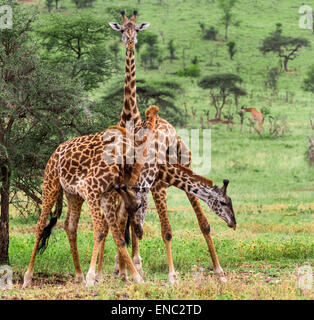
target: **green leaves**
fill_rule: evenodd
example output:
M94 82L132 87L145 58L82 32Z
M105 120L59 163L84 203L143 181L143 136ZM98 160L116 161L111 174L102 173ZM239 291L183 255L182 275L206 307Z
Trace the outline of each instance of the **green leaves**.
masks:
M221 90L224 91L231 89L235 87L237 82L242 82L242 78L237 75L229 73L225 73L223 74L214 74L209 76L205 76L202 80L199 81L199 86L204 89L211 89L216 88Z
M307 91L314 93L314 65L312 65L307 73L307 77L304 80L303 84L303 88L306 92Z
M75 80L81 81L85 90L90 90L98 87L100 82L111 75L113 71L111 63L111 55L106 45L106 40L111 37L108 26L103 19L97 18L90 13L80 12L73 15L67 15L56 13L51 15L45 19L45 22L37 26L36 31L41 40L41 43L46 50L41 54L42 58L55 67L62 69L62 71L67 73L69 77Z
M264 54L271 52L276 53L280 58L284 58L285 71L288 71L287 66L289 60L294 60L298 51L303 47L307 47L310 46L310 42L306 39L301 37L296 37L286 36L282 35L282 28L281 24L276 24L276 30L263 40L262 44L258 49Z

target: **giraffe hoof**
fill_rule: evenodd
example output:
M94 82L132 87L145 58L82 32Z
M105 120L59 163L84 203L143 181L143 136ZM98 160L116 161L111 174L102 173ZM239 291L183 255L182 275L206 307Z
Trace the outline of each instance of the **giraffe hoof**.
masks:
M119 276L120 280L127 283L128 281L129 283L128 277L126 273L123 273L119 274Z
M226 283L227 281L228 280L224 277L226 276L218 276L218 280L222 283Z
M134 275L133 279L136 284L143 284L144 282L144 281L140 275L138 274L136 275Z
M86 287L94 287L95 285L95 280L96 278L95 273L87 273L86 278Z
M136 269L139 273L142 273L143 272L142 265L141 263L137 264L134 264Z
M75 277L75 283L79 283L83 285L84 287L86 284L85 279L83 273L79 274L78 273Z
M136 256L133 258L133 262L136 269L139 273L143 273L142 264L142 258L140 256Z
M173 273L169 273L168 280L171 284L175 284L179 283L178 276L177 278L177 273L175 272L171 272Z
M97 281L95 282L102 282L103 280L103 275L100 273L99 272L96 276L95 280Z
M32 283L32 275L34 274L27 272L29 271L27 271L24 276L24 280L22 288L23 289L30 287L31 287Z

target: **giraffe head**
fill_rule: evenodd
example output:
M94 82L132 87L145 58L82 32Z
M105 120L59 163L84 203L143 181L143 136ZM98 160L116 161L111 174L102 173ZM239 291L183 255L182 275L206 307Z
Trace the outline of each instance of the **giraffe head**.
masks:
M224 179L222 188L220 188L216 186L213 187L214 195L209 199L208 199L207 203L209 206L214 212L217 215L225 221L230 228L236 229L236 222L235 215L233 210L232 201L230 197L226 194L228 183L229 185L229 180Z
M124 205L130 219L130 221L138 238L141 239L143 235L143 226L142 221L138 219L138 214L139 210L143 205L143 201L132 188L125 186L127 185L122 185L121 187L117 185L115 189L119 194L123 200L124 201Z
M136 25L137 11L133 11L133 16L129 19L125 16L125 11L121 11L121 13L123 20L123 24L121 25L116 22L110 22L109 24L112 29L116 31L120 31L122 34L122 40L125 44L127 50L134 51L135 44L137 43L137 34L138 32L146 29L149 27L150 23L146 22L141 23L138 25Z

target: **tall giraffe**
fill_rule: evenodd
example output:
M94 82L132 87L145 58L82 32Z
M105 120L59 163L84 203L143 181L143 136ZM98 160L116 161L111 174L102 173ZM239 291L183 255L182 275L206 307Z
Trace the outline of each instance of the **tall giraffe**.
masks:
M137 12L135 11L130 19L127 18L124 11L122 10L123 26L116 22L109 23L113 30L118 31L122 33L122 39L126 48L126 66L124 91L125 95L124 100L124 106L120 118L119 125L126 126L126 121L132 121L137 124L141 121L140 114L137 107L136 99L135 63L134 54L134 50L137 39L137 32L146 29L150 23L142 23L137 26L136 21ZM161 223L162 238L166 247L169 270L168 280L172 283L176 281L176 274L173 263L171 248L172 231L168 217L166 201L166 191L170 184L157 178L151 188L153 197ZM208 247L213 263L215 273L221 281L225 281L224 272L220 265L210 234L210 226L197 198L194 195L188 194L187 195L197 217L199 225ZM182 141L178 138L174 127L162 118L158 117L156 128L159 137L161 137L160 141L165 142L159 145L163 152L172 148L176 150L188 150L189 157L187 165L191 165L190 152ZM142 270L141 258L139 252L139 243L132 227L132 248L133 262L138 270ZM143 199L147 199L147 194L146 189L138 189ZM143 217L145 217L145 210L147 210L147 200L145 205L141 208L143 212Z
M104 243L109 227L119 251L119 255L130 271L135 282L140 283L142 279L135 267L126 249L124 236L119 227L118 215L127 212L137 236L141 238L143 233L141 221L137 215L140 207L136 193L125 186L117 187L131 180L133 184L137 181L142 165L135 164L136 171L128 177L125 176L126 157L132 155L133 139L127 138L126 129L116 126L102 132L72 139L63 143L57 148L48 161L45 169L42 193L42 211L36 227L36 237L30 263L24 277L24 288L31 285L35 260L38 249L45 246L45 242L49 236L52 228L57 221L52 221L45 227L48 217L61 189L65 191L68 203L68 212L65 224L65 229L70 243L77 279L84 283L84 276L80 266L76 240L77 228L82 205L85 199L92 216L94 236L94 244L90 266L86 279L86 284L91 287L97 279L96 272L97 257L99 256L97 275L101 278L102 268ZM155 127L158 108L152 107L147 110L148 120L142 124L142 129L149 129L152 133ZM145 157L151 135L141 138L136 136L134 148L139 148L144 144L143 157ZM119 193L124 201L123 208L118 207L120 212L116 212L118 195L115 190ZM141 156L137 159L143 162Z
M136 25L137 11L133 11L133 16L129 19L125 16L125 11L121 11L123 21L123 25L119 25L118 23L114 22L110 22L109 24L113 30L122 32L122 39L126 46L125 67L124 99L124 105L120 115L120 119L117 126L125 127L128 121L129 125L132 121L134 126L140 124L141 120L140 113L137 106L136 93L136 79L135 56L134 52L135 46L137 42L137 32L145 30L149 27L150 23L146 22Z

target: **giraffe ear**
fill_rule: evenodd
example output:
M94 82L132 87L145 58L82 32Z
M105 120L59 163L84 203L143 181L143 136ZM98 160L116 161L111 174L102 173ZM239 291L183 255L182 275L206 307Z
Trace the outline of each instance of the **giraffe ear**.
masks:
M139 25L135 27L136 31L142 31L147 29L150 25L150 23L148 22L144 22Z
M117 24L119 23L113 22L109 22L110 27L114 30L117 31L122 31L122 29L121 25Z
M229 183L229 180L225 179L223 181L223 185L222 190L224 197L226 195L227 187Z

